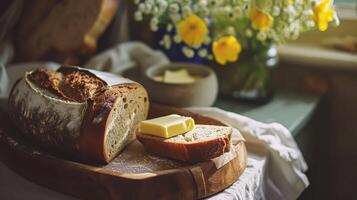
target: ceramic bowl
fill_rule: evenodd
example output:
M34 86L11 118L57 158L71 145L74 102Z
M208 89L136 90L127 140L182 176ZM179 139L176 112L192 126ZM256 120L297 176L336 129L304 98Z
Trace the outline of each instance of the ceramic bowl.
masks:
M218 88L218 84L216 76L213 70L206 66L201 65L197 64L185 63L171 63L169 64L152 66L147 68L144 74L143 83L147 90L149 94L151 101L174 106L180 107L203 106L212 106L217 98ZM160 76L167 70L177 70L185 68L191 75L200 77L200 78L191 83L167 83L155 80L154 77Z

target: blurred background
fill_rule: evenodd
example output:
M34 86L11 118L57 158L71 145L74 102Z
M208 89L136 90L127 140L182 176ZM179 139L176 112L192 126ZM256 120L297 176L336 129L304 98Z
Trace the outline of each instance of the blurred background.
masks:
M245 74L241 71L233 71L225 70L221 72L222 68L214 68L217 63L211 60L205 60L200 57L188 58L181 51L181 47L165 48L159 44L163 33L151 31L150 19L145 17L140 21L135 20L134 16L138 8L131 0L90 0L86 1L44 0L23 1L19 0L1 0L0 5L0 64L9 67L15 63L49 61L69 65L85 65L93 57L129 41L139 41L154 49L162 51L171 61L197 63L211 67L216 71L220 84L220 94L214 105L229 110L266 122L276 121L285 124L293 134L309 166L307 173L311 185L305 190L299 199L355 199L355 192L357 173L357 57L357 0L334 0L334 9L337 14L339 23L329 26L327 30L321 31L316 29L302 34L295 40L290 40L286 43L269 46L268 50L244 54L244 44L237 66L261 64L265 66L268 78L244 91L249 86L234 85L237 80L247 83L246 76L230 79L229 75L222 76L222 74ZM222 86L228 81L233 81L234 89L240 88L240 91L226 91ZM246 59L262 53L264 58L257 63ZM104 69L109 63L103 63ZM222 78L226 81L222 84Z

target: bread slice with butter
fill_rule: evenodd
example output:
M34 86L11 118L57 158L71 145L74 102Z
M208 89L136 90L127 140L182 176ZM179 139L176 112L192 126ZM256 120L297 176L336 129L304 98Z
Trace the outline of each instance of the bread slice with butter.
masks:
M233 130L231 127L225 126L205 125L197 124L194 129L184 134L178 135L174 137L168 138L158 137L146 134L141 133L137 133L137 138L145 147L149 152L156 154L160 156L191 163L195 163L212 159L230 151L230 141Z

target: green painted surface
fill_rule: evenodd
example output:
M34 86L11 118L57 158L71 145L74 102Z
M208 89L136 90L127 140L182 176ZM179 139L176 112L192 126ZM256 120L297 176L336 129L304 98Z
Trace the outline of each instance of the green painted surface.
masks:
M271 101L266 104L262 105L249 105L241 103L236 102L232 100L218 99L215 106L223 109L229 111L237 113L266 123L277 122L282 124L290 130L295 138L299 132L306 124L312 115L315 109L318 104L320 98L319 96L298 94L296 93L282 92L278 92Z
M356 3L357 1L355 0L335 0L334 3L335 5L339 6L343 5L341 6L349 6L350 8L354 8L355 5L356 7Z

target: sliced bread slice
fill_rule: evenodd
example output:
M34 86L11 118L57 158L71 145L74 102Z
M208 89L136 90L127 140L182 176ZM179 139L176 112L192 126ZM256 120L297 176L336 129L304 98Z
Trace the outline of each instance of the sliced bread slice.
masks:
M198 124L194 129L184 134L180 135L167 139L140 133L137 133L137 138L145 147L149 152L165 157L187 162L192 163L206 161L219 156L225 153L230 151L230 143L231 135L233 131L231 127L225 126L204 125Z

